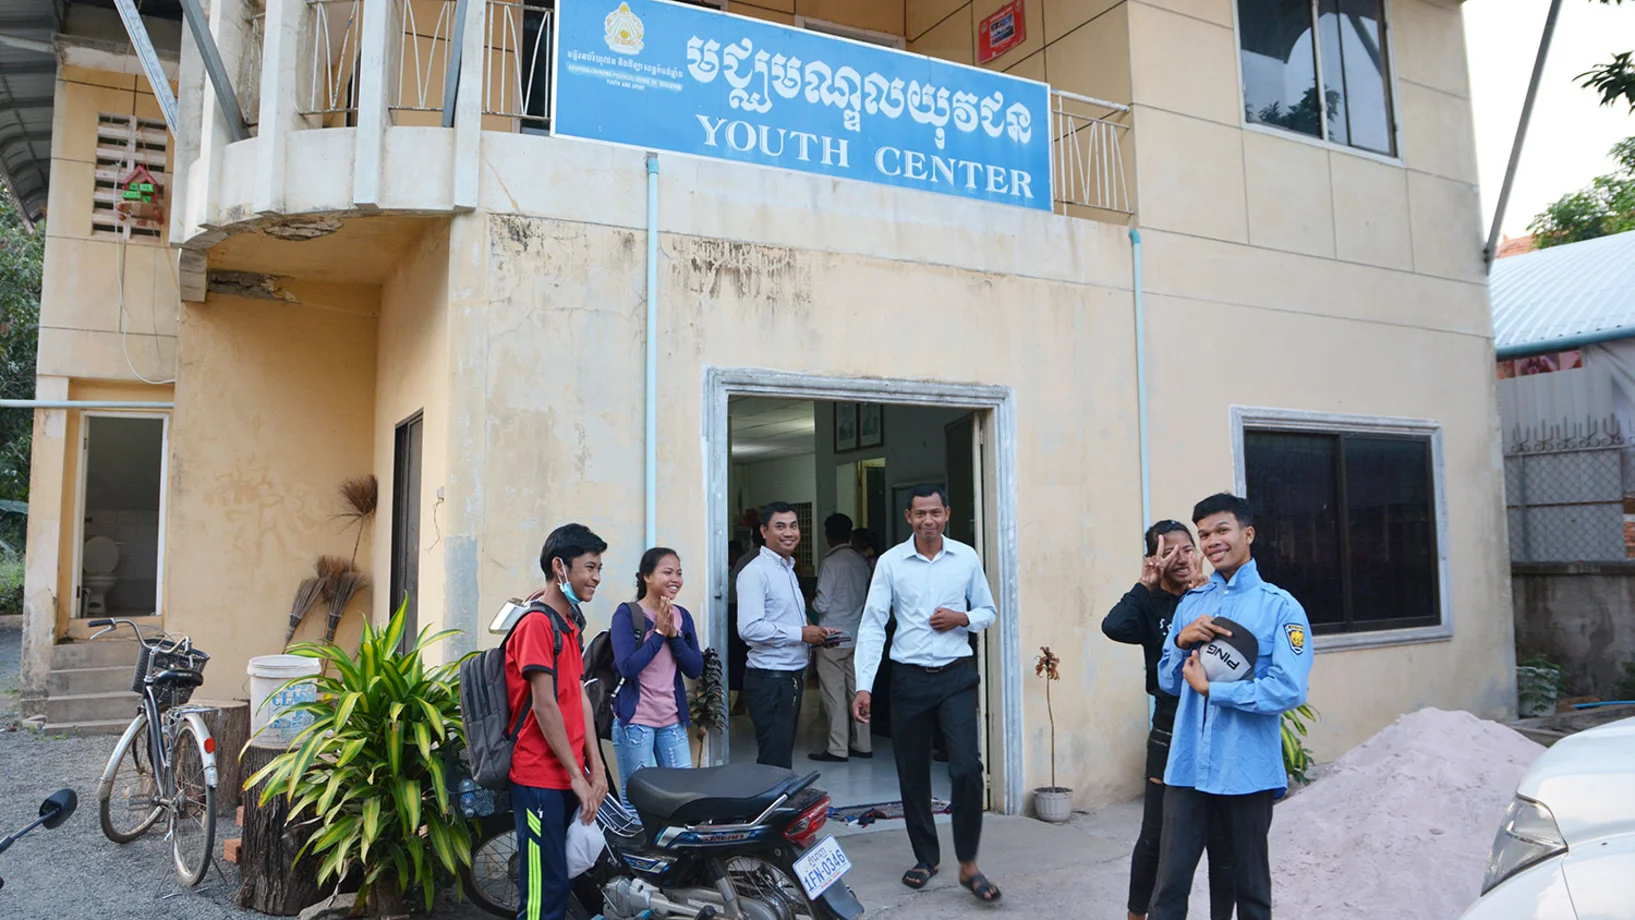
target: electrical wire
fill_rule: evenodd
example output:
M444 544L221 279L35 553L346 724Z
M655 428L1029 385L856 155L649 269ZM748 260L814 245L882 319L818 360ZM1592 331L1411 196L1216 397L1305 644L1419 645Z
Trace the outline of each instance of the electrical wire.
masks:
M122 238L116 241L116 250L119 323L122 351L128 367L133 375L143 383L156 386L173 384L177 381L175 377L165 380L154 380L147 377L137 370L131 357L126 322L128 315L125 292L125 253L127 241ZM162 362L163 357L159 350L156 319L153 319L153 336L157 360Z

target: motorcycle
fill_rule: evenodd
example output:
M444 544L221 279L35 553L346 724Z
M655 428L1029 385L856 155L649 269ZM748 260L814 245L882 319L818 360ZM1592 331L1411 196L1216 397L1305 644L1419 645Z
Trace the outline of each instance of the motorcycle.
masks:
M611 794L598 811L597 822L609 844L590 871L575 881L569 918L588 920L599 912L608 920L856 920L864 910L842 878L851 865L835 838L820 836L828 816L830 797L814 785L819 773L800 776L784 769L747 763L700 769L644 769L631 776L628 792L632 811ZM472 866L466 873L467 892L478 905L497 916L514 916L517 909L515 833L510 814L496 795L473 850ZM461 806L487 812L488 802L465 790Z
M77 806L77 795L70 789L62 789L48 797L40 806L37 819L22 829L0 840L0 853L4 853L14 843L32 830L42 826L48 829L55 829L65 822L74 812ZM0 879L0 889L4 886L3 879Z

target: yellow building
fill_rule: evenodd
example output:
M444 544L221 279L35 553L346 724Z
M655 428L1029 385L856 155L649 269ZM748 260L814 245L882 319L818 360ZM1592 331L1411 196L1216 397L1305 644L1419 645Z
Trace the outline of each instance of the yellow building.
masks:
M243 696L247 659L282 649L291 595L320 554L351 556L357 538L336 491L347 477L376 475L381 504L356 553L375 585L353 607L380 621L408 593L420 623L464 630L440 655L477 647L498 604L537 585L539 544L555 524L578 519L609 539L608 574L591 618L606 623L649 537L680 550L706 643L727 648L729 555L747 509L770 497L796 501L809 524L803 575L822 554L822 519L837 509L889 541L903 488L927 481L949 486L960 533L982 551L1001 615L983 641L991 808L1016 813L1051 775L1049 721L1031 657L1047 644L1065 659L1053 700L1057 775L1083 806L1130 797L1138 788L1147 713L1139 652L1101 638L1099 620L1136 578L1144 518L1184 518L1203 495L1236 488L1258 505L1262 572L1304 601L1315 627L1313 748L1331 758L1404 713L1429 704L1499 718L1514 710L1512 635L1495 395L1461 10L1453 0L1373 0L1338 15L1301 0L697 0L688 8L642 0L384 0L209 0L205 11L242 124L224 109L177 6L144 7L180 108L169 133L138 56L106 37L114 14L72 4L55 25L47 255L39 370L36 420L26 596L24 705L58 723L111 720L125 711L91 655L61 651L93 608L148 616L213 654L202 696ZM154 173L163 217L130 209L118 187L142 163ZM711 757L743 756L731 737L712 741ZM766 124L789 132L774 164ZM664 131L697 122L691 142Z

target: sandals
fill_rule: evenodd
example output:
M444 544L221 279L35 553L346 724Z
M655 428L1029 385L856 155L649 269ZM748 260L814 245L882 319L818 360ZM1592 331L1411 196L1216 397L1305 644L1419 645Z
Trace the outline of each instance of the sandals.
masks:
M968 878L960 879L960 885L968 890L980 901L990 903L1000 900L1002 894L999 888L991 883L985 876L979 873Z
M917 864L905 873L901 880L905 886L917 891L923 889L938 872L937 867L930 866L922 862Z

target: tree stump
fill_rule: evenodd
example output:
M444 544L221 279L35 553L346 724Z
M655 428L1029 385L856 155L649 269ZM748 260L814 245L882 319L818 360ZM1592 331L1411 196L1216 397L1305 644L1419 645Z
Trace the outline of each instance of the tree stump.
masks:
M242 781L248 774L241 771L240 754L248 740L250 728L250 713L248 700L193 700L190 704L213 707L216 711L201 713L216 743L216 757L218 776L216 803L218 814L232 815L242 801Z
M309 853L298 861L294 858L311 836L313 829L310 825L286 826L291 803L281 794L262 805L260 786L243 791L244 819L240 864L241 884L237 897L239 907L279 916L292 916L323 898L317 879L319 861ZM281 751L252 745L244 751L241 763L243 776L248 778L269 764Z

